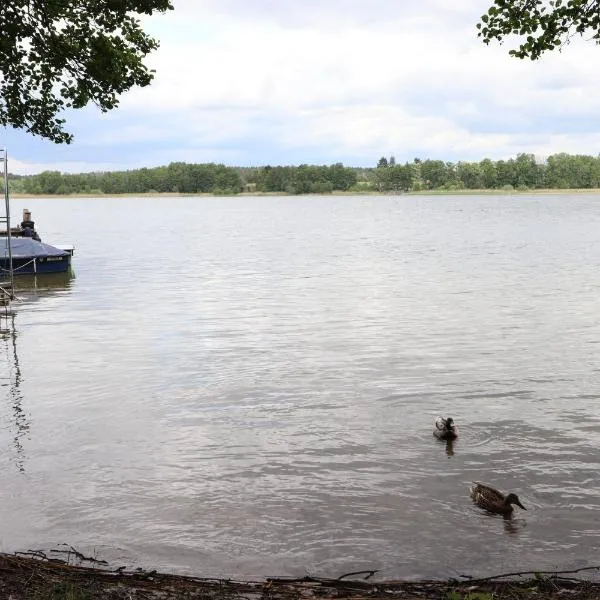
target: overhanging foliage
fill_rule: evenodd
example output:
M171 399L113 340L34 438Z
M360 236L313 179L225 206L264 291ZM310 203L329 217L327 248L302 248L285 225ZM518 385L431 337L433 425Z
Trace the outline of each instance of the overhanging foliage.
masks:
M173 9L170 0L4 0L0 7L0 123L23 129L58 143L71 143L72 135L64 130L65 119L59 116L65 108L81 108L92 102L104 113L118 105L118 96L133 87L149 85L154 75L141 60L158 46L157 41L144 33L136 16L144 14L148 15Z
M600 0L494 0L493 4L478 24L479 35L486 44L494 40L502 43L509 35L516 35L522 40L518 48L508 51L512 55L519 58L538 59L544 52L559 49L575 35L589 35L596 43L600 43Z

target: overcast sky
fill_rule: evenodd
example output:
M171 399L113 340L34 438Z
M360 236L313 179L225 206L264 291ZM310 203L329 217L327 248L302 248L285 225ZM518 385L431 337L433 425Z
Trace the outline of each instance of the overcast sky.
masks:
M451 161L511 158L524 151L543 157L560 151L597 155L600 151L600 48L591 42L576 42L533 63L509 57L510 44L485 46L477 37L476 24L492 0L198 0L174 0L175 11L144 19L144 28L161 42L161 48L146 60L157 73L153 85L124 94L119 107L106 115L91 107L68 114L68 129L75 134L74 144L60 146L11 129L3 129L1 144L8 149L11 173L33 173L48 169L77 172L159 166L173 161L222 163L237 166L344 163L349 166L375 166L379 157L394 155L398 163L418 157Z

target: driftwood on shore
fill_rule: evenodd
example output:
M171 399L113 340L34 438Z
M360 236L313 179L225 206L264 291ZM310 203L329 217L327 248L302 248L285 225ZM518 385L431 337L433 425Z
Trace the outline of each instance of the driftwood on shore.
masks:
M600 598L600 583L583 580L573 576L599 567L551 573L545 572L523 572L463 581L371 581L377 571L347 573L335 579L314 577L292 578L268 578L263 581L245 581L173 575L143 570L127 571L122 568L112 570L68 564L71 556L82 562L103 563L93 558L86 557L69 547L62 551L70 557L66 560L49 557L39 551L16 554L0 554L0 598L5 600L263 600L373 599L434 600L552 599L566 598L574 600L587 600Z

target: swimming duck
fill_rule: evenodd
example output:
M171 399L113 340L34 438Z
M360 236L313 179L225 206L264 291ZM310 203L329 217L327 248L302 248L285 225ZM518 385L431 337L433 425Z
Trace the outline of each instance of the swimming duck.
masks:
M447 418L437 417L435 423L434 435L441 440L455 440L458 436L458 431L456 426L452 418L450 417Z
M505 496L502 493L491 487L478 482L474 482L470 489L470 495L473 501L480 507L490 512L500 514L507 516L511 515L513 511L513 504L518 506L525 511L526 509L521 503L517 495L512 492Z

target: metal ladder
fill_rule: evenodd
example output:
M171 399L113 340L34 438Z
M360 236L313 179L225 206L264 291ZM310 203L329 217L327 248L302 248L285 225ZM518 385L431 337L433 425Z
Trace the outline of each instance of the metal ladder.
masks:
M0 175L3 179L5 214L0 213L0 226L5 223L6 229L6 257L8 260L8 269L3 270L0 280L0 310L4 309L7 314L9 310L11 301L14 299L14 273L12 255L11 235L10 212L9 186L8 181L8 154L6 149L0 149Z

